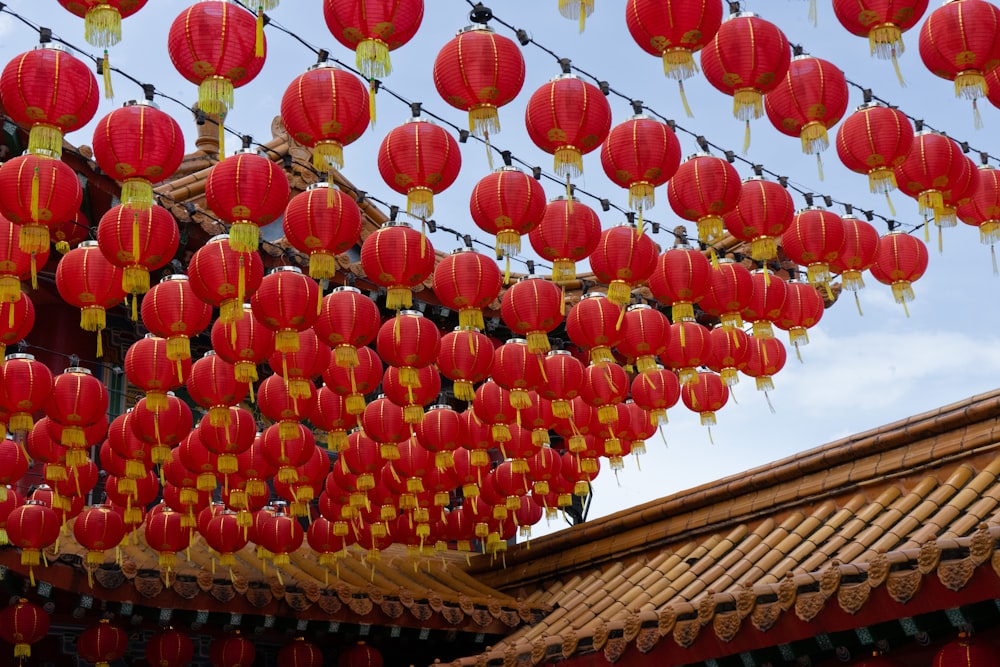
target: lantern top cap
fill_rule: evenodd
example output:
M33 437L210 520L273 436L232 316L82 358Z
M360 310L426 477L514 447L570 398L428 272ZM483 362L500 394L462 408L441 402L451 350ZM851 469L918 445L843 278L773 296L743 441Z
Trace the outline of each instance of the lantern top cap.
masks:
M77 247L84 248L99 248L99 243L95 240L86 240L79 243Z
M203 354L202 358L206 358L210 357L217 356L217 354L215 350L208 350Z
M706 158L704 157L713 158L718 158L707 151L698 151L691 154L686 157L685 160L686 161L698 158ZM722 159L721 157L717 159Z
M817 205L810 205L812 206L807 206L800 209L796 211L796 215L811 211L822 211L824 212L828 210L825 207Z
M271 272L272 274L284 272L303 274L301 268L297 266L285 265L283 266L275 267Z
M361 290L355 287L346 285L344 286L339 286L332 289L331 292L347 292L352 293L361 294Z
M650 310L653 308L648 304L633 304L625 308L627 312L639 310Z
M544 276L537 274L528 274L521 277L518 281L519 282L530 280L547 280Z
M673 250L694 251L695 249L690 242L685 242L681 243L678 243L668 250L669 251Z
M870 101L862 103L855 108L856 112L865 110L873 108L890 108L882 102L875 100Z
M581 301L588 299L598 299L596 298L607 299L607 294L603 292L596 291L594 292L589 292L581 297Z
M493 171L495 172L493 173L510 172L524 173L519 167L512 165L503 165Z
M135 100L130 100L123 103L122 108L137 107L148 107L154 109L159 110L159 106L154 101L145 99L133 99Z
M43 49L62 52L70 56L68 48L64 44L50 41L48 41L35 45L31 50L38 50Z
M627 120L655 120L651 116L645 113L636 113L628 117Z
M512 337L505 342L505 344L523 345L527 345L527 341L525 338L517 337Z
M569 197L564 194L555 197L549 200L549 204L550 203L561 201L571 201L574 203L580 203L579 199L575 197Z
M422 116L412 116L405 120L403 125L411 123L422 123L433 124L429 119Z
M322 69L333 69L338 70L342 69L334 62L329 60L325 60L315 63L307 68L307 72Z
M77 366L71 366L64 369L64 374L84 375L93 376L92 372L88 369L83 367Z
M739 18L761 18L757 13L750 11L739 11L730 14L725 19L726 21Z
M801 54L796 54L792 56L791 61L795 61L807 59L816 59L816 57L808 53L799 53Z
M438 410L452 410L451 406L446 404L435 404L428 407L426 411L430 412Z
M188 281L189 277L184 274L171 274L166 276L161 279L160 283L164 283L176 281Z
M564 72L551 78L549 82L554 82L562 80L581 80L579 76L571 72Z
M231 238L229 234L219 234L212 237L208 239L208 244L214 243L218 243L223 241L227 241Z
M457 326L452 329L453 332L482 333L478 328L471 326Z
M336 189L332 184L327 181L318 181L307 186L305 191L308 192L319 189L326 188L332 188Z
M633 230L637 229L637 224L633 222L625 221L623 222L619 222L612 226L612 228L628 228Z
M413 229L413 226L409 223L405 221L395 220L390 220L382 223L381 228L396 227L403 227Z
M723 264L731 265L736 263L734 258L726 257L718 257L717 260L720 265Z
M423 314L417 310L399 310L399 316L407 316L423 318Z
M484 23L473 23L462 28L456 31L456 37L466 33L480 31L478 32L495 33L494 29Z
M5 361L17 360L30 361L35 361L34 355L26 353L14 353L5 356Z

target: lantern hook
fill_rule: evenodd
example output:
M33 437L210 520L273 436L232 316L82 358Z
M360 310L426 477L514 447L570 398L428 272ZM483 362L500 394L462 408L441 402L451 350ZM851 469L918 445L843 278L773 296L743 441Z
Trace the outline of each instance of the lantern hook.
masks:
M803 193L803 197L805 200L808 207L812 207L814 204L814 195L811 193Z
M763 166L759 164L754 164L750 167L757 178L763 177Z
M635 225L636 216L634 211L626 211L626 218L629 225Z
M478 1L473 7L469 14L469 19L474 23L484 25L493 18L492 10Z
M249 135L242 135L241 140L243 149L246 150L250 149L251 145L253 141L252 137Z
M643 104L642 100L634 100L636 99L630 101L634 114L639 115L643 113Z
M144 99L152 103L155 93L155 85L147 83L143 83L142 85Z
M741 10L740 4L742 4L737 0L728 2L730 14L735 14L740 12Z
M571 60L568 58L560 58L558 62L562 70L562 74L571 74Z
M411 116L414 118L419 118L422 110L422 102L411 102L410 104Z
M512 166L512 162L513 158L512 154L510 150L501 150L501 156L505 166Z
M39 44L47 44L51 43L53 34L52 33L52 29L47 27L39 27L38 31L39 33Z

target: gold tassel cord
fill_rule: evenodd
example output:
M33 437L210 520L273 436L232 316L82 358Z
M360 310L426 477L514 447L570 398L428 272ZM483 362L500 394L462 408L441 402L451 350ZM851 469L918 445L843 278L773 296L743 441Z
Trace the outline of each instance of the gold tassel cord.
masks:
M104 90L104 95L106 99L113 99L114 95L111 77L111 71L108 52L106 48L103 52L102 68L102 74Z
M85 15L85 40L93 46L106 48L115 45L121 41L122 34L121 27L121 16L118 10L105 2L89 8Z

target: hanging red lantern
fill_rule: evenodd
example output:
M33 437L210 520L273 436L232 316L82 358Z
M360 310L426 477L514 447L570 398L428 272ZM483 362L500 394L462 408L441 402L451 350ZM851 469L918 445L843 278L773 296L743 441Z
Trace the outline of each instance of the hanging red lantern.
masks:
M230 510L224 510L212 513L212 508L203 509L201 514L210 513L210 517L204 528L199 530L207 545L218 554L219 565L231 567L235 564L235 554L244 548L248 542L248 536L238 522L237 513Z
M174 67L188 81L199 86L198 106L201 111L224 118L233 107L234 89L250 82L260 73L265 61L266 41L254 15L242 7L225 1L213 0L196 3L182 12L171 24L168 35L167 48ZM220 121L220 140L224 134Z
M288 244L309 256L309 276L315 279L331 279L336 275L337 267L335 255L346 252L359 242L362 229L362 215L359 207L351 196L325 182L309 185L306 190L292 198L286 207L282 224Z
M220 425L213 425L210 420L202 420L198 427L199 434L197 439L209 454L218 456L216 463L216 471L221 475L231 475L239 472L238 455L248 450L253 443L256 435L257 425L253 415L246 409L238 406L228 407L229 417L228 422Z
M7 115L16 123L29 128L28 152L58 157L62 155L63 134L82 128L92 120L96 112L100 95L96 78L90 67L79 59L71 55L62 45L48 42L13 58L0 74L0 100Z
M649 287L654 297L664 305L672 306L671 321L676 322L681 320L695 318L693 305L701 301L707 291L711 269L711 264L704 254L687 244L678 244L660 255L656 269L649 279Z
M920 214L926 217L932 215L936 224L940 227L955 225L955 211L946 206L945 193L949 191L964 192L975 175L975 170L952 139L932 131L922 130L915 133L913 144L905 159L893 169L900 191L918 200Z
M116 471L119 477L125 478L119 490L135 494L135 480L145 477L153 465L151 458L151 447L137 436L131 424L133 413L129 412L118 416L109 424L106 444L111 451L125 460L124 473L120 470Z
M326 432L326 442L329 450L336 452L342 452L347 445L347 431L356 427L358 423L357 416L349 413L346 408L346 397L336 393L324 385L316 391L315 398L308 415L309 421L318 429ZM321 436L317 431L317 437Z
M541 354L531 352L525 339L513 338L495 348L493 361L492 380L509 392L511 404L515 409L520 410L530 407L531 403L529 393L537 389L544 381L544 372Z
M872 276L881 283L891 286L895 301L903 306L908 315L907 305L914 297L911 284L922 276L927 268L929 257L924 243L912 235L901 232L891 232L879 239L875 261L871 268Z
M376 337L380 323L380 315L377 305L357 288L349 286L341 286L333 289L331 293L324 297L321 313L314 326L314 330L321 341L333 349L336 364L345 368L354 368L359 364L358 349L367 345Z
M22 476L26 473L32 462L28 458L29 454L25 447L11 439L6 438L0 442L0 497L4 497L6 493L6 486L18 483ZM35 433L34 427L31 433Z
M741 313L750 304L753 295L754 283L749 270L742 264L728 258L721 258L710 274L708 290L700 304L701 309L713 317L718 317L722 326L729 329L742 328L743 324Z
M285 645L278 653L278 660L281 664L290 667L321 667L324 661L324 656L322 650L317 646L301 637L298 637L290 643Z
M740 199L741 183L738 173L727 160L704 153L699 153L687 158L679 167L669 182L667 190L668 200L675 213L682 218L697 223L699 241L708 244L721 240L724 232L723 216L735 208Z
M277 513L260 528L255 533L254 541L271 553L271 560L276 567L291 565L291 554L300 548L305 537L304 530L296 518L288 514Z
M159 465L165 461L171 448L175 446L189 434L193 426L193 416L186 402L169 393L165 398L165 404L155 411L150 405L150 401L145 398L140 400L132 410L132 416L129 422L136 437L151 447L150 456L153 463Z
M864 288L862 273L870 268L874 261L879 235L872 225L857 218L852 215L846 215L841 217L844 224L845 236L837 258L832 263L830 267L841 275L842 288L854 292L857 299L857 291Z
M85 661L96 663L94 667L108 667L109 664L122 657L128 649L128 633L117 626L111 625L111 621L103 617L97 625L93 625L83 631L76 639L76 651Z
M657 357L665 352L671 333L669 321L663 313L646 304L637 304L628 307L623 318L621 327L624 331L624 336L618 345L618 350L629 362L634 364L637 372L642 373L655 369Z
M34 586L33 568L41 564L41 551L55 543L59 535L61 522L55 511L38 500L27 500L24 504L14 509L8 517L6 527L10 544L21 549L20 563L31 568L30 575Z
M585 377L585 369L582 363L567 350L553 350L546 355L544 362L546 382L539 390L539 394L551 402L553 415L558 418L565 419L569 417L571 412L570 402L579 395Z
M212 314L211 307L196 297L187 276L182 274L173 274L165 277L149 291L142 301L141 308L141 316L143 324L150 332L167 340L167 358L177 364L178 378L182 377L182 362L191 358L190 347L190 339L204 331L211 324Z
M50 626L49 614L40 607L23 598L19 598L16 603L12 603L0 610L0 634L6 642L14 646L13 655L20 663L31 656L31 645L39 642L47 636Z
M850 170L868 176L871 192L888 194L897 187L895 168L902 164L913 145L914 133L909 119L900 111L877 102L862 104L845 119L838 130L836 141L837 153L842 163Z
M299 338L298 333L311 327L316 320L321 310L321 294L318 284L295 266L279 266L264 278L260 287L251 299L251 306L254 314L260 323L275 333L274 346L278 352L295 352L298 348Z
M160 631L153 635L146 643L145 656L148 663L154 667L183 667L192 661L194 654L194 644L188 635L180 631L168 628Z
M9 538L6 531L6 522L11 512L17 507L23 504L25 500L21 494L14 487L8 486L4 488L6 495L0 502L0 546L9 546Z
M745 366L742 370L747 376L755 378L756 390L766 392L775 390L772 377L784 367L787 357L784 345L777 338L761 339L750 337L748 343L748 353Z
M89 237L90 233L90 224L88 218L79 210L73 219L55 223L49 226L50 237L59 253L64 254Z
M521 249L521 236L527 234L538 225L545 211L546 203L545 192L538 180L510 165L506 165L479 180L473 188L470 200L471 217L478 227L485 232L495 236L495 244L498 256L518 254Z
M56 285L62 299L74 307L81 309L80 327L84 330L96 332L98 357L103 357L102 333L106 325L106 309L114 307L124 300L126 293L122 286L122 271L107 261L100 249L97 241L85 241L60 259L56 272Z
M1000 652L994 644L984 639L978 640L963 632L958 639L944 645L935 655L932 667L983 667L997 663L1000 658Z
M190 373L191 359L182 361L181 372L178 376L176 362L172 363L167 357L167 341L163 338L149 334L131 345L125 355L124 371L129 382L145 392L145 399L150 410L157 413L167 408L167 392L182 386Z
M486 379L492 371L494 360L494 346L487 336L471 328L458 328L441 337L439 352L436 365L442 375L452 381L454 394L457 399L468 402L474 399L474 385Z
M292 80L282 96L280 111L282 119L289 134L295 141L312 149L313 166L322 172L343 169L343 148L361 137L368 127L371 112L367 91L356 76L328 62L320 62Z
M382 79L391 72L390 52L408 42L416 33L422 21L424 9L423 0L393 0L375 5L361 0L324 0L323 11L327 27L338 42L355 52L357 68L366 79Z
M385 223L366 238L361 249L361 267L369 281L387 289L386 307L392 310L412 308L412 289L427 280L433 271L435 260L434 248L424 234L415 230L407 223L390 221Z
M127 102L124 106L105 115L98 123L94 133L93 152L99 167L121 183L121 202L137 210L144 210L153 204L153 185L170 177L180 165L184 154L184 137L176 121L149 100Z
M274 372L283 378L290 396L294 399L311 397L314 393L313 379L320 377L330 364L331 356L330 348L318 338L311 328L298 332L299 343L295 352L274 351L268 360L268 364Z
M363 641L360 641L355 644L344 649L340 654L338 658L338 667L383 667L383 658L380 652L375 648L367 644Z
M257 365L270 356L274 349L274 332L263 325L253 312L250 304L242 304L243 317L230 324L224 323L220 318L213 324L211 332L212 347L221 358L234 365L237 380L251 384L259 379Z
M376 340L376 348L381 359L390 365L403 370L400 379L404 387L417 387L416 370L431 365L437 359L440 348L440 332L435 324L417 311L401 311L397 316L386 321L379 330Z
M0 304L14 303L20 300L22 296L21 282L31 279L33 288L37 287L37 266L44 266L48 259L49 253L48 249L33 253L26 253L20 249L18 240L20 227L0 215Z
M0 214L19 227L18 247L23 253L40 255L49 251L50 242L49 225L74 219L82 203L82 189L76 173L63 161L42 155L26 154L7 160L0 168Z
M380 444L382 457L387 460L398 460L398 444L410 437L411 426L405 421L402 407L394 403L384 396L380 396L367 405L359 420L362 428L366 434Z
M32 414L43 409L51 393L53 382L52 374L49 368L29 354L19 353L8 355L0 366L0 408L8 414L8 430L14 433L28 433L34 424Z
M919 52L924 65L935 75L954 82L955 96L972 100L975 109L976 100L987 95L985 73L995 69L1000 62L1000 39L996 36L1000 25L1000 9L985 0L952 0L931 12L920 29ZM981 123L976 109L977 123Z
M500 123L497 109L514 100L523 86L525 74L524 59L517 44L513 40L496 34L494 30L482 22L466 27L442 47L435 60L433 68L434 84L440 96L453 107L468 112L470 131L476 136L487 137L500 131Z
M786 293L779 318L774 321L775 325L784 330L788 331L790 343L796 348L796 354L801 359L799 347L809 343L807 329L817 325L824 313L824 304L819 292L814 286L799 280L791 280L786 283Z
M687 385L697 381L697 368L711 359L712 349L712 341L710 331L705 327L692 320L682 320L672 324L670 338L666 351L661 357L664 364L678 372L681 385Z
M790 195L779 183L756 176L744 181L741 188L739 200L735 208L723 216L723 221L728 232L738 240L751 244L751 256L754 260L766 262L777 257L777 240L792 221L794 214L794 204Z
M798 55L792 58L785 77L765 96L765 107L769 120L776 129L786 135L800 137L803 153L817 156L829 147L828 130L838 123L847 110L849 93L846 80L842 71L832 63L826 60L807 55Z
M576 263L589 257L599 246L601 234L601 222L596 212L576 199L560 196L548 203L540 223L529 234L531 245L536 253L553 264L552 280L558 282L573 281L576 277Z
M738 372L746 366L749 352L748 335L740 328L728 328L720 326L710 331L711 349L711 354L705 365L720 376L727 386L731 387L736 385L739 381Z
M230 422L230 406L235 406L246 398L249 385L236 379L234 365L226 361L210 350L205 356L193 363L186 385L191 399L198 405L208 411L210 425L218 427L227 426Z
M421 423L424 417L424 407L434 402L441 392L441 380L437 368L431 365L417 369L417 383L413 386L403 386L401 378L402 370L394 366L389 366L386 370L382 382L382 389L389 400L402 407L404 411L404 421L415 425Z
M207 304L220 310L219 320L224 324L230 324L244 317L244 303L248 297L254 294L262 282L264 273L263 263L259 254L236 252L230 245L228 235L219 235L211 238L194 252L188 265L189 283L196 296Z
M255 663L256 651L253 642L239 635L238 630L236 634L214 639L210 647L210 661L214 667L250 667Z
M486 328L481 309L487 308L499 297L502 284L502 277L499 269L493 260L469 248L462 248L454 251L442 259L435 268L432 275L434 292L443 305L458 312L460 327L473 327L481 330Z
M516 422L517 410L511 405L509 391L494 382L487 380L480 385L476 390L472 406L476 416L484 424L489 426L493 441L498 445L509 441L511 436L509 425Z
M152 550L158 553L158 565L166 571L169 580L169 573L176 564L177 554L185 550L191 544L191 530L183 526L182 519L183 515L161 503L148 513L144 529L144 535L146 542Z
M117 44L121 39L121 20L131 15L143 8L148 0L59 0L60 5L75 15L85 19L85 39L91 45L105 48Z
M592 363L614 361L613 350L624 337L625 333L619 326L623 313L621 308L615 304L602 293L594 292L584 295L578 303L571 308L566 321L566 332L572 342L582 349L588 351Z
M357 415L363 412L365 408L365 395L374 392L381 380L383 373L383 364L377 353L371 347L362 347L357 349L359 364L354 368L345 368L337 364L334 359L323 374L324 383L337 394L346 397L345 406L349 414Z
M722 409L728 401L729 395L729 390L718 374L710 372L698 372L696 380L681 387L681 397L684 404L688 409L699 414L702 426L711 426L716 424L716 412Z
M501 317L506 325L512 332L526 339L531 352L546 352L551 348L547 334L555 329L563 322L565 314L565 296L559 286L550 281L537 276L526 276L515 283L504 292L501 301Z
M846 233L842 219L836 214L821 207L810 206L797 212L792 222L782 235L782 246L787 257L798 265L807 267L807 276L810 284L828 286L831 279L830 264L837 259Z
M680 145L674 132L669 126L640 113L612 128L601 150L601 160L604 171L611 181L629 191L629 207L642 213L655 205L655 188L665 184L675 173L680 163L681 153Z
M749 121L761 117L764 113L764 95L777 87L784 78L789 66L791 57L789 43L783 32L775 25L750 12L737 11L724 20L712 40L701 52L701 66L707 80L718 90L733 97L733 115L746 123L745 149L749 147Z
M617 407L622 405L628 394L630 384L627 375L622 367L615 363L609 362L604 362L589 365L585 370L584 381L581 387L581 396L588 404L597 409L598 421L602 424L609 424L615 422L619 415Z
M609 134L611 126L611 110L607 99L597 87L566 71L537 89L528 101L525 113L525 120L529 137L538 148L554 156L554 170L556 174L567 179L583 174L582 156L600 147Z
M773 337L772 323L779 319L786 295L787 289L786 283L778 277L769 275L765 270L756 270L750 273L754 281L754 289L750 303L742 313L743 319L752 324L754 336L761 338Z
M0 302L0 358L5 356L7 347L18 343L26 338L33 328L35 320L35 309L33 303L27 295L22 295L20 299L13 303L6 303Z
M106 550L116 548L124 538L125 534L124 518L107 505L99 505L84 510L77 518L73 526L73 534L78 543L87 549L86 562L92 565L100 565L104 563Z
M841 25L852 34L868 38L872 55L883 60L891 59L902 83L902 76L898 69L897 56L903 54L904 48L902 33L912 28L920 21L928 6L928 0L892 0L888 2L881 0L834 0L833 5L834 12Z
M978 185L972 197L965 203L958 206L956 210L957 216L965 223L978 228L981 243L992 246L1000 237L1000 170L995 169L988 165L979 166ZM2 315L0 315L0 323L2 323Z
M378 150L378 169L385 183L393 190L408 197L406 211L417 218L426 219L433 215L433 196L447 189L456 179L461 168L461 154L457 142L447 130L423 118L415 116L386 134Z
M688 1L628 0L625 11L626 23L633 40L646 52L662 58L665 76L680 81L683 101L683 81L695 75L700 70L692 55L709 44L720 27L722 20L722 3L715 0Z
M299 433L299 422L306 418L311 407L311 403L315 400L315 387L309 382L304 383L299 394L293 396L288 385L280 375L273 375L266 378L260 383L257 393L257 405L263 415L273 422L280 423L280 432L282 439L295 438Z
M256 252L259 244L259 229L279 219L287 206L290 190L287 177L283 169L269 158L250 148L239 152L236 156L218 163L212 167L205 182L205 196L208 207L224 221L230 224L229 243L233 250L240 253Z
M606 230L601 235L598 246L589 257L590 265L598 282L608 285L608 300L624 308L629 304L632 289L639 284L646 282L656 268L659 252L657 244L648 236L640 232L631 223L624 223Z
M632 381L630 389L631 396L636 405L647 412L653 422L659 425L667 423L666 411L677 403L680 398L680 384L675 373L662 367L658 367L649 371L637 375Z
M150 290L149 273L167 265L178 250L180 237L176 221L166 208L155 205L142 209L124 204L110 208L102 217L97 228L97 241L107 260L123 270L122 285L126 292L133 295L144 294Z

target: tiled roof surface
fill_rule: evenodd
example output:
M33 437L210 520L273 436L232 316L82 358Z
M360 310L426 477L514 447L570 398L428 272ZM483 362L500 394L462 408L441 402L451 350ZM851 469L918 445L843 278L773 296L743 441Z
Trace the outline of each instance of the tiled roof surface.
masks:
M892 599L903 603L918 595L923 577L935 577L950 591L966 587L980 566L992 563L1000 574L1000 560L993 559L995 539L1000 535L1000 392L994 392L852 437L782 461L579 526L510 551L504 570L472 569L483 581L518 597L531 606L552 606L555 610L538 623L517 630L489 652L459 661L463 664L549 659L602 649L611 661L633 643L644 653L668 637L680 647L690 647L704 631L727 643L742 629L768 630L785 613L809 622L830 605L852 614L861 610L877 588L884 587Z

